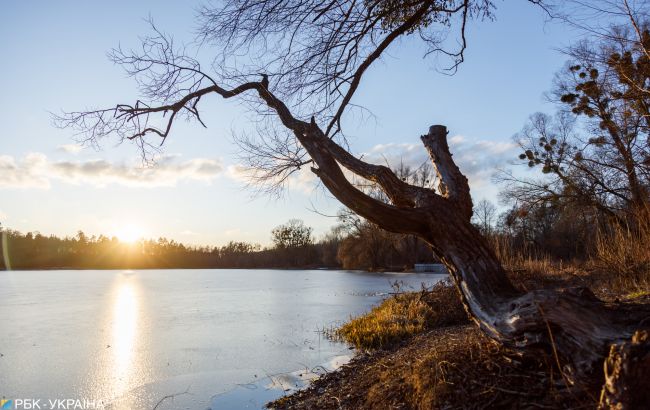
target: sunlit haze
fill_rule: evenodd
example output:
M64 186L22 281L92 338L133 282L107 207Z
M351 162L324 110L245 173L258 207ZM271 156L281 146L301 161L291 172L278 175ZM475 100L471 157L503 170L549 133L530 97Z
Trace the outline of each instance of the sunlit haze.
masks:
M123 242L129 243L133 243L140 239L146 238L145 232L142 228L137 225L133 224L125 224L116 230L113 235Z

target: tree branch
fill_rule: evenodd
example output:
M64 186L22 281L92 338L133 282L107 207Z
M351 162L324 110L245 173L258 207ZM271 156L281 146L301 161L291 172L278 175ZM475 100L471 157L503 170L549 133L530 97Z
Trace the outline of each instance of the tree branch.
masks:
M421 139L429 154L436 169L439 179L439 191L442 196L454 202L459 208L459 210L469 219L472 217L473 207L467 178L462 174L452 158L447 141L447 130L445 126L439 125L435 125L430 127L428 134L422 136Z
M340 122L342 114L356 91L363 75L367 69L376 59L378 59L388 46L396 39L414 27L427 13L430 7L430 3L426 2L414 14L397 28L390 33L360 65L354 74L349 86L348 90L338 108L335 114L330 121L325 131L325 135L329 135L332 129L336 124L339 129L341 128Z

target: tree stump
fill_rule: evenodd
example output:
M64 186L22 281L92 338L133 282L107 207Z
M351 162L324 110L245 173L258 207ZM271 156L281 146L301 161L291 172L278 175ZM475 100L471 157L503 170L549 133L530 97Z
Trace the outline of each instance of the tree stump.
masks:
M604 361L605 381L601 395L599 409L633 410L638 409L650 409L650 333L646 330L640 330L635 332L630 341L612 345L608 358Z

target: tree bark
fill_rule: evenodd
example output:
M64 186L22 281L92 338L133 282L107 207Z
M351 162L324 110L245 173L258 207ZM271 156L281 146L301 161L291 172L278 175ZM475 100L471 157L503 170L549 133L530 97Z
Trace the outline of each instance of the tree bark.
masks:
M599 409L646 409L650 407L650 334L646 331L636 331L631 340L617 345L611 345L610 353L604 364L605 382L601 395Z

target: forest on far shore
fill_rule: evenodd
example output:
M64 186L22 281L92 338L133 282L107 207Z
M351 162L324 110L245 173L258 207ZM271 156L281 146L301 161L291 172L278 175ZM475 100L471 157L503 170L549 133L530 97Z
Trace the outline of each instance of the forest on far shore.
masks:
M271 236L273 245L266 247L252 243L232 241L223 246L192 246L164 238L141 240L131 243L121 241L116 237L100 236L89 236L80 230L75 237L46 236L36 232L23 233L8 229L2 230L2 243L3 251L0 255L0 269L112 269L221 268L337 268L375 270L390 269L403 270L412 268L414 263L434 261L432 252L422 241L410 236L391 234L347 214L345 222L336 226L320 240L315 240L312 228L295 219L273 229Z
M273 245L266 247L253 243L232 241L222 246L192 246L164 238L141 240L131 243L120 241L117 237L89 236L80 230L75 237L46 236L36 232L23 233L6 228L1 231L2 249L0 260L0 269L154 269L179 268L335 268L380 271L384 270L405 271L413 269L413 264L437 262L429 246L415 236L390 233L344 209L339 212L337 225L319 239L314 238L313 229L295 218L269 232ZM613 271L641 268L647 263L645 246L650 228L644 223L634 229L617 226L590 223L594 215L581 208L553 202L534 206L514 206L499 214L495 205L485 199L475 204L473 222L475 227L488 238L495 253L508 266L518 266L523 262L543 259L551 262L604 264Z

